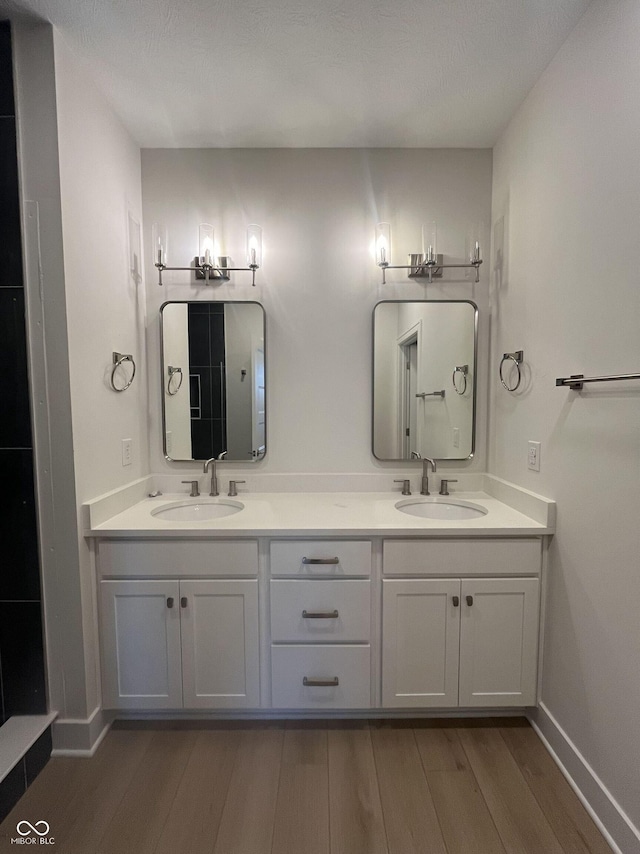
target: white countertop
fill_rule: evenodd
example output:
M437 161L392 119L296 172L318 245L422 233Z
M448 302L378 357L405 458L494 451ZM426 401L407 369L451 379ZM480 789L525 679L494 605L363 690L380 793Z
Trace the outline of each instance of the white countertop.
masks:
M471 537L494 536L540 536L554 533L554 513L550 513L546 522L536 520L484 492L456 492L450 495L451 500L470 501L486 509L488 514L474 519L457 521L417 518L397 510L395 504L403 498L399 492L240 493L235 500L244 503L244 509L234 515L212 520L193 522L163 521L150 512L164 504L190 499L184 492L143 499L99 524L88 524L86 536L100 538L196 538L300 536L311 537L432 536Z

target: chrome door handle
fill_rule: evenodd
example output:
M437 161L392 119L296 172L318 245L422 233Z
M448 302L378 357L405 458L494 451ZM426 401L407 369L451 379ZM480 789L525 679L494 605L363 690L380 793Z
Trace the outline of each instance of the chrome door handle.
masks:
M301 559L303 564L322 564L326 565L333 564L337 564L340 562L338 557L328 558L309 558L305 556Z
M332 679L309 679L306 675L303 679L303 686L328 687L335 687L339 685L339 678L335 677Z
M302 617L308 619L335 619L339 617L339 613L337 609L325 612L319 611L312 611L302 610Z

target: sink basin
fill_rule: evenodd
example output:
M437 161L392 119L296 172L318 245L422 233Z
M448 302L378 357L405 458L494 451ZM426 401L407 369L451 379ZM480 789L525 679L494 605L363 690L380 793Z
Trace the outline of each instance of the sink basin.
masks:
M423 518L449 520L467 520L477 518L486 515L488 511L479 505L465 501L434 497L432 498L410 498L397 502L394 506L401 512Z
M213 520L236 514L245 508L242 502L225 499L194 499L169 503L161 506L151 511L151 515L163 521L174 521L193 522Z

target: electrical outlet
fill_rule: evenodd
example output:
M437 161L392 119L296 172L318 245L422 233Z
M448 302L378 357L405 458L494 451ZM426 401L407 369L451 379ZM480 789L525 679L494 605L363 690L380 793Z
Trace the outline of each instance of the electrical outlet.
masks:
M122 439L122 465L123 467L131 465L133 460L133 439Z
M528 441L528 469L534 471L540 471L540 457L541 443L536 441Z
M453 447L458 448L460 447L460 428L454 426L453 431Z

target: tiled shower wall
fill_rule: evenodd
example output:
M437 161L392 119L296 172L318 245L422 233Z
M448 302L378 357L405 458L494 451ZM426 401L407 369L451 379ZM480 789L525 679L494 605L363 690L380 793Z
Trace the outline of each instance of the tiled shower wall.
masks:
M2 547L0 554L0 726L14 715L45 714L46 706L41 599L37 533L25 318L25 299L22 263L15 108L14 100L10 25L0 21L0 388L0 540ZM0 783L0 821L46 762L51 750L50 732L46 731L25 757Z

